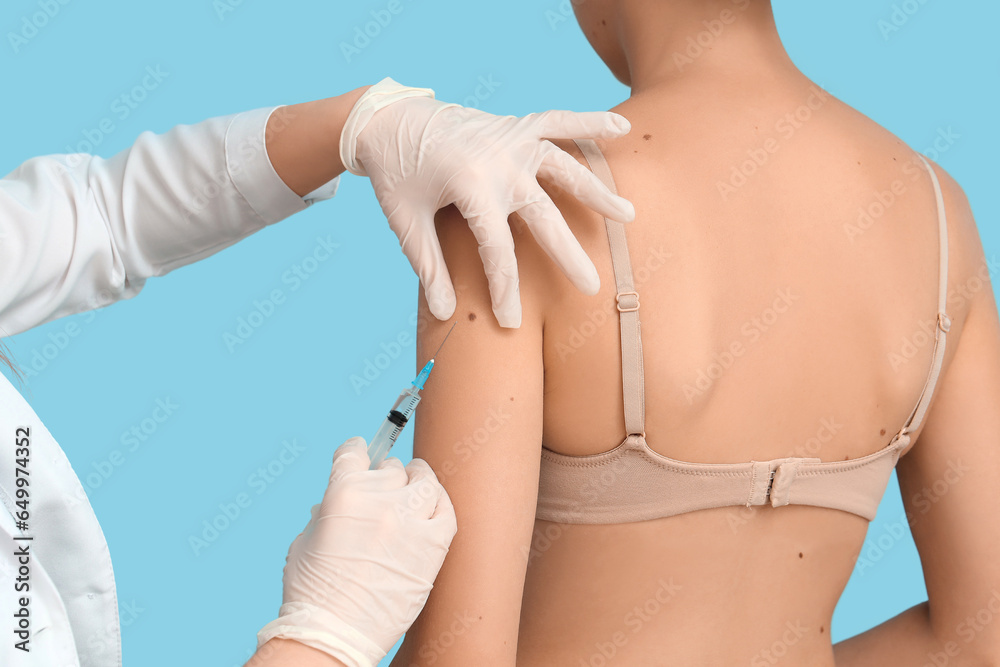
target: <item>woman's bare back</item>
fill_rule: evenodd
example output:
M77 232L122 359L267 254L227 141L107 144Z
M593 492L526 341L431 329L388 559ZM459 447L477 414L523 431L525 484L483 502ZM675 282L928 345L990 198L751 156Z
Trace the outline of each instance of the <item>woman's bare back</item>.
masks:
M663 93L635 96L615 109L634 126L627 138L601 144L621 194L635 203L637 216L626 232L639 294L646 398L646 438L652 450L689 462L729 463L808 455L830 462L863 456L883 448L906 420L919 397L931 363L939 276L938 212L931 178L915 153L897 137L801 76L782 81L698 82ZM623 525L566 525L537 520L527 569L518 645L518 665L553 665L658 664L834 665L829 624L869 528L864 518L838 510L793 505L781 507L727 507ZM582 295L563 279L550 282L544 305L544 446L561 454L584 455L610 450L624 439L620 335L614 303L615 285L604 219L553 192L554 199L598 269L603 286L597 296ZM975 227L962 217L954 182L936 166L949 216L949 292L974 273ZM961 337L970 300L951 296L947 305L952 324L941 376L946 374ZM560 144L579 157L576 146Z

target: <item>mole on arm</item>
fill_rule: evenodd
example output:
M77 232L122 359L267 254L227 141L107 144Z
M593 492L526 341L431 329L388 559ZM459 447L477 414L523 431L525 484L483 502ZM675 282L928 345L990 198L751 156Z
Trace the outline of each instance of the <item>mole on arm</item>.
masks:
M884 428L880 430L880 435L883 435L883 437L886 433L886 428L885 430Z
M798 558L803 558L803 553L801 552L799 552L798 556L800 557Z
M648 141L649 140L652 138L652 135L647 133L643 135L643 139Z
M823 633L824 632L824 628L821 624L819 631L820 629L820 633Z

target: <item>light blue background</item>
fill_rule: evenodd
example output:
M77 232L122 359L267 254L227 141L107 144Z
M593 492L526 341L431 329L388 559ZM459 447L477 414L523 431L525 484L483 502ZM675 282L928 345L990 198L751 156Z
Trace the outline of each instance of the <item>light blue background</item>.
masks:
M352 434L370 438L397 393L415 373L413 338L417 284L365 181L348 175L338 196L208 259L149 282L140 297L90 315L69 317L8 340L13 354L24 367L73 321L82 331L28 384L27 397L60 442L86 485L114 557L123 622L125 665L242 665L254 648L255 632L278 611L284 553L322 494L333 448ZM490 2L401 0L404 9L349 63L340 49L388 0L333 3L245 0L220 16L212 0L69 2L16 53L6 35L22 30L22 18L40 11L37 0L10 0L0 11L0 82L4 135L0 174L32 156L71 150L106 116L117 126L95 151L107 157L130 144L139 133L272 104L288 104L338 94L388 75L406 84L433 87L441 99L475 104L494 113L522 114L548 108L607 109L628 95L590 50L572 18L560 21L570 4L558 0ZM951 128L961 139L935 158L962 184L976 213L988 258L997 254L997 84L999 7L993 2L899 2L919 10L886 39L877 26L894 11L888 0L803 3L780 0L774 8L786 46L801 68L835 95L878 121L918 150L929 150L939 129ZM871 566L853 577L834 618L833 640L855 634L926 598L918 560L908 532L897 540L889 526L901 522L902 509L895 477L869 533ZM282 288L288 299L246 343L230 354L222 337L274 288ZM187 541L242 491L253 501L209 547L196 556ZM327 234L341 248L296 291L281 280ZM113 114L112 101L139 84L148 65L170 74L123 122ZM349 379L403 332L410 342L370 386L355 392ZM168 398L180 407L133 453L121 444L122 433L152 417L156 400ZM283 441L294 439L305 450L258 494L249 477L280 455ZM116 448L126 459L105 480L96 472ZM472 98L482 76L501 85L483 100ZM408 460L412 445L408 434L395 453Z

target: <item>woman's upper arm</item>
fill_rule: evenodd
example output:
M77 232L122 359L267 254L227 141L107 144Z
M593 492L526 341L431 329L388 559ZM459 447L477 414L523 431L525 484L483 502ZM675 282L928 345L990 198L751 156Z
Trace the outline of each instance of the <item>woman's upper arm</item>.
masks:
M927 589L930 619L935 635L943 642L953 642L963 656L1000 658L1000 493L1000 321L986 263L973 217L961 189L945 174L941 180L956 205L948 209L950 236L959 240L959 248L969 249L957 263L951 284L965 287L957 293L970 300L967 316L951 364L942 378L918 441L897 465L897 474L911 530L920 555ZM988 616L993 623L983 623Z
M537 295L546 267L535 261L541 250L523 227L512 229L518 259L523 315L520 329L501 328L493 315L486 277L473 234L452 206L438 214L437 225L444 255L456 290L455 328L439 355L415 419L414 456L427 460L450 495L456 510L458 531L425 608L404 641L394 665L514 665L523 585L536 506L542 430L543 371L541 314ZM420 290L417 342L418 368L432 356L453 323L439 321L429 313L423 289Z

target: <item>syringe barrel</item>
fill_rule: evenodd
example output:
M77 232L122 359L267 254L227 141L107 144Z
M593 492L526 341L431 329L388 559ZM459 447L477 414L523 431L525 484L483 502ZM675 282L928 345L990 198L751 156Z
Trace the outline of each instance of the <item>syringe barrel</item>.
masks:
M414 412L416 407L420 400L419 390L411 386L403 390L394 404L387 417L369 444L368 451L371 462L370 469L377 469L389 452Z

